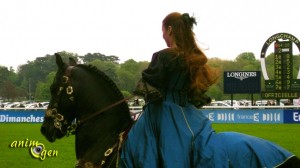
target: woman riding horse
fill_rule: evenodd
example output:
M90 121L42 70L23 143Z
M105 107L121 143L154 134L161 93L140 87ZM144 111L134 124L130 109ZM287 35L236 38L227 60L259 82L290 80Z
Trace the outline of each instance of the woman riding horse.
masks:
M142 78L135 92L145 97L148 102L142 115L129 132L128 137L122 149L121 158L119 166L123 168L153 168L157 167L172 168L214 168L232 168L293 167L299 167L300 160L288 151L271 142L251 136L234 132L216 133L212 128L210 120L197 108L210 101L210 98L204 94L214 82L215 84L216 78L207 64L207 58L203 52L197 47L192 29L194 24L196 24L195 18L186 13L182 14L174 12L166 16L162 23L163 38L169 48L154 53L149 67L142 72Z
M142 72L142 79L137 88L136 93L145 96L147 103L143 114L130 130L124 145L122 144L130 127L133 123L126 100L114 83L102 72L91 66L79 65L71 58L69 64L64 63L60 55L56 53L56 61L58 68L56 75L50 89L51 93L51 98L41 130L42 134L51 142L70 134L74 131L75 139L77 163L76 167L141 167L145 168L166 167L178 168L193 167L238 167L299 167L300 160L288 151L273 143L259 138L243 134L231 132L217 133L211 128L211 123L196 106L199 107L211 100L204 94L216 80L206 63L207 59L203 52L196 45L192 30L195 19L187 14L172 13L163 20L163 36L169 48L154 53L148 68ZM121 153L117 152L121 149Z

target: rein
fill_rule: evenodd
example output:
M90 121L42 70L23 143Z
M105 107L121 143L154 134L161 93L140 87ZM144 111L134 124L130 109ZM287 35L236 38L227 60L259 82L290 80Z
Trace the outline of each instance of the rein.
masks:
M104 108L99 110L87 117L77 121L69 126L68 125L67 132L66 136L68 136L71 134L74 134L78 126L96 116L124 102L135 96L132 95L128 97L127 97L116 102ZM73 88L70 83L69 78L71 78L71 73L74 67L75 66L68 66L63 77L65 80L64 84L65 83L68 84L67 89L67 94L71 95L73 92ZM70 99L72 101L74 101L74 97L72 95ZM68 90L72 90L72 92L68 92Z
M103 168L101 167L107 164L107 163L107 160L116 149L117 149L117 161L115 166L117 167L119 158L119 152L122 146L122 145L127 137L127 135L132 126L132 123L127 129L119 134L119 137L117 142L111 147L106 150L100 163L99 168ZM74 134L76 130L79 125L98 115L105 111L106 111L120 104L133 97L134 96L129 96L129 97L122 99L104 108L81 120L76 121L76 123L74 123L67 128L67 132L66 136L69 136L70 134ZM79 160L76 165L76 167L81 167L81 163L82 164ZM92 163L88 162L87 163L83 163L84 165L86 164L91 164L92 166ZM111 167L111 165L112 162L108 164L109 166L107 167ZM82 166L84 167L86 166Z
M74 123L68 127L68 131L66 136L70 136L69 135L74 133L79 125L96 116L102 113L103 112L108 110L126 101L130 99L135 96L131 95L133 96L130 96L126 98L120 100L104 108L99 110L95 113L94 113L91 115L81 120L76 121L76 123Z

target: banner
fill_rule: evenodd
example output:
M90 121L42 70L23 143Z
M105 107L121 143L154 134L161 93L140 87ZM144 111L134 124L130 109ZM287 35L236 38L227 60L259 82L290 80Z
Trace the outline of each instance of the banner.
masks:
M287 123L293 123L300 124L300 110L298 109L295 110L291 109L286 110L282 109L241 109L237 110L225 109L201 109L205 116L207 116L212 122L217 123L276 123L280 123L278 124ZM41 109L39 110L0 110L0 123L41 123L44 121L45 109Z
M1 110L0 113L0 123L42 123L44 120L45 110Z
M284 119L283 118L283 110L279 109L262 109L232 110L223 110L221 109L215 110L202 109L204 110L200 110L213 122L218 123L283 123Z
M284 123L299 123L300 125L300 110L284 110Z

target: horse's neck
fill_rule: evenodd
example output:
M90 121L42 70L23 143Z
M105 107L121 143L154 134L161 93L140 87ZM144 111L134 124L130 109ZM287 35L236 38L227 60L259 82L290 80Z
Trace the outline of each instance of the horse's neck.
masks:
M78 102L76 106L77 114L76 118L80 119L85 118L90 115L99 111L113 103L118 99L115 97L112 99L107 97L114 94L113 93L112 89L105 87L103 88L98 86L101 86L101 84L89 83L91 84L85 84L85 86L81 88L78 88L78 90L83 90L77 94L79 95L76 95L77 100L76 101Z
M126 109L122 108L122 105L118 105L117 107L113 107L110 109L90 119L85 121L78 129L76 133L76 151L77 159L86 161L90 161L96 163L100 163L104 157L104 153L110 148L111 148L118 142L119 134L123 131L127 129L132 124L132 120L130 118L129 112L126 112Z
M105 125L101 125L102 121L101 119L97 119L90 123L87 123L81 126L76 134L76 144L76 151L77 159L85 161L89 161L95 163L100 163L103 158L105 152L110 148L116 143L118 142L118 133L113 129L106 125L109 123L102 123Z
M124 109L125 103L124 101L123 104L104 111L100 114L98 114L90 119L84 121L84 123L80 125L76 132L76 155L78 160L81 160L96 163L100 163L103 158L105 152L110 148L116 143L118 142L119 134L123 130L125 130L128 125L131 125L132 121L130 117L128 109ZM86 84L77 90L83 90L76 96L78 101L76 111L78 120L82 120L90 116L115 103L120 100L119 96L115 94L115 90L108 85L102 85L96 82L91 81L95 79L90 79L88 83L83 83Z

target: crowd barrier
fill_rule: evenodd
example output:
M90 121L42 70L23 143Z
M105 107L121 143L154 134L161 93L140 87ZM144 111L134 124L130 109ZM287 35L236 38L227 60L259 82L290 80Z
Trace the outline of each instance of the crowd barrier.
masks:
M215 123L276 123L280 124L287 123L296 123L300 124L300 109L200 109L208 118L210 120ZM20 109L0 109L0 123L42 123L44 120L45 109L34 109L30 110ZM142 112L138 109L137 112L139 114ZM131 111L134 113L136 111Z

